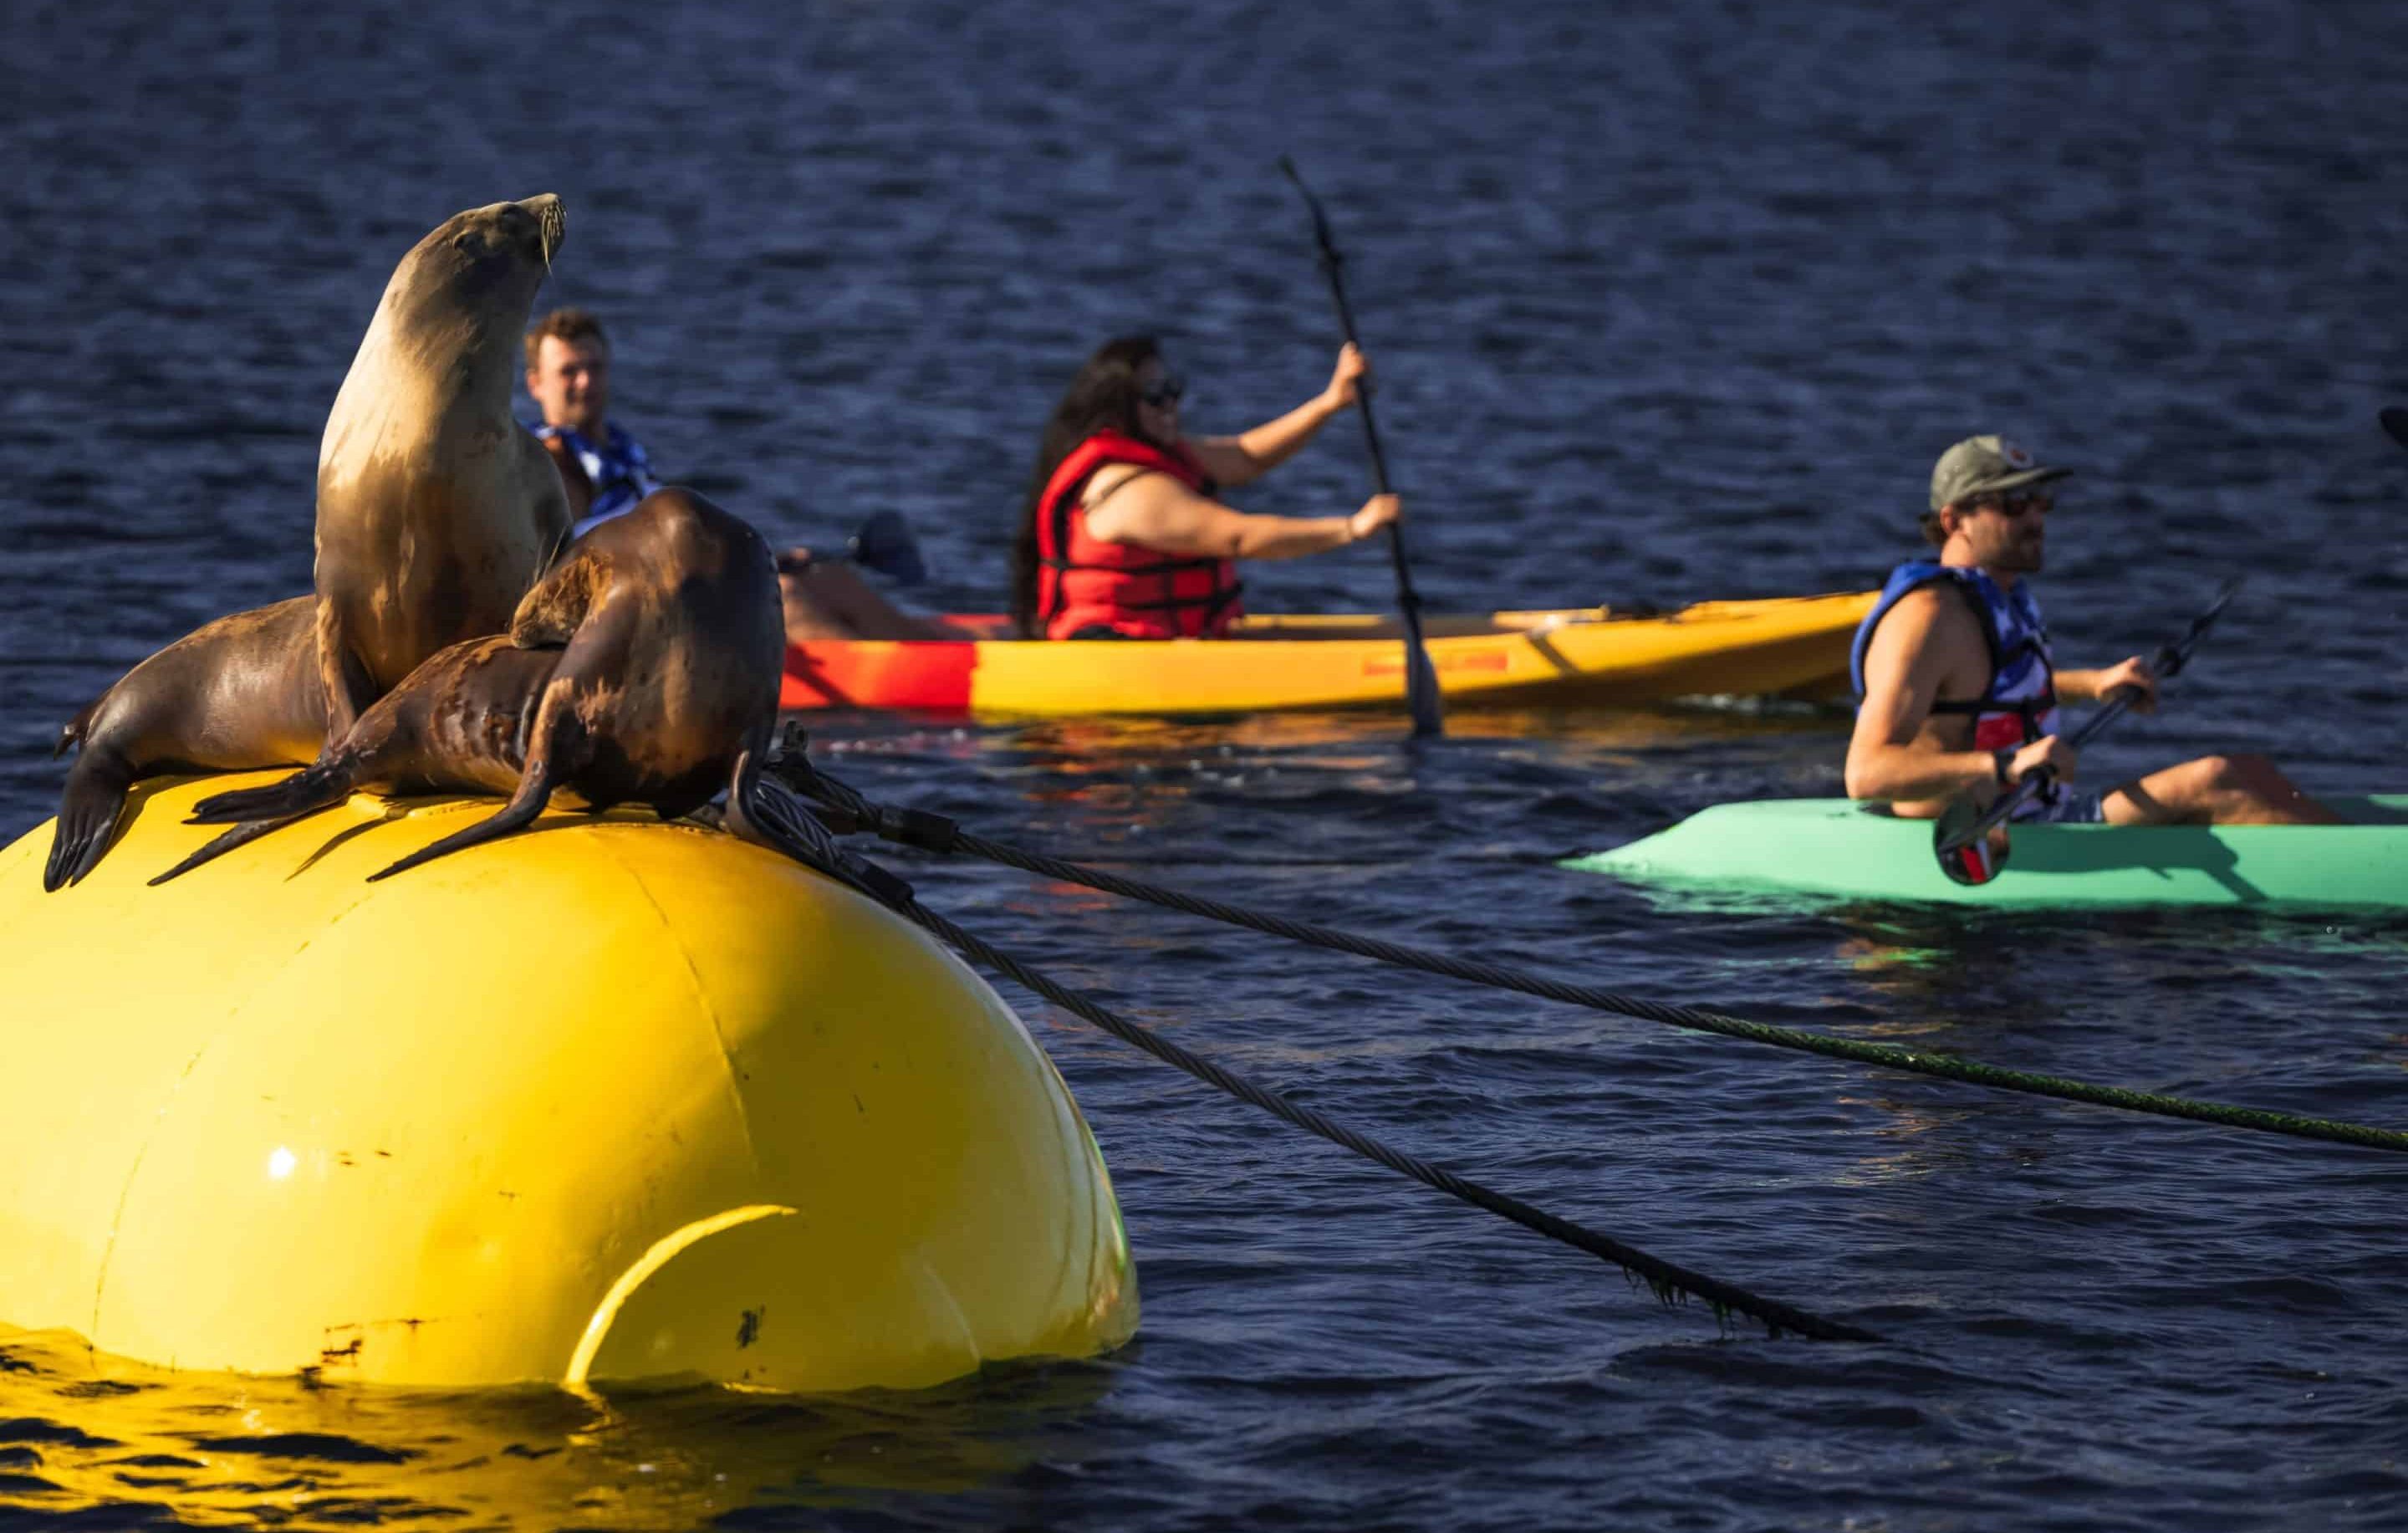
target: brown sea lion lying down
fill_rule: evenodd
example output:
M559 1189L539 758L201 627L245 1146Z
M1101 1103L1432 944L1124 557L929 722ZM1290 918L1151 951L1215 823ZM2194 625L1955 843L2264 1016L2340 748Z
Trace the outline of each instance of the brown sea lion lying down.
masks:
M745 786L775 724L784 642L774 565L767 543L746 523L689 491L666 489L587 534L521 603L509 635L468 641L440 652L379 701L313 766L276 783L214 795L194 806L194 823L238 824L154 881L163 881L293 819L336 805L357 787L388 792L482 791L510 795L502 810L380 871L379 879L529 824L556 793L591 809L645 802L666 818L690 813L725 787L741 809Z
M96 867L115 833L130 785L143 778L166 772L234 770L308 763L319 756L325 736L324 695L317 677L314 597L305 595L216 620L147 658L84 708L62 731L54 754L80 746L64 788L43 883L50 892L78 881Z

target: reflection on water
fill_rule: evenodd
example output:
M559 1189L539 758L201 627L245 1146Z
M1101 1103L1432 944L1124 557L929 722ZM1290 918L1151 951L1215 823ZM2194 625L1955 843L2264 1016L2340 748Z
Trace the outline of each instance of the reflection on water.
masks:
M951 1386L906 1394L868 1392L828 1399L773 1397L707 1386L578 1395L549 1388L442 1393L170 1371L95 1354L67 1334L0 1330L0 1492L29 1510L118 1503L129 1526L147 1513L201 1526L270 1516L293 1527L427 1522L448 1526L694 1528L739 1508L814 1513L890 1500L897 1491L943 1498L965 1513L1007 1522L1026 1512L1012 1480L1038 1461L1076 1466L1079 1423L1111 1389L1117 1363L996 1368Z

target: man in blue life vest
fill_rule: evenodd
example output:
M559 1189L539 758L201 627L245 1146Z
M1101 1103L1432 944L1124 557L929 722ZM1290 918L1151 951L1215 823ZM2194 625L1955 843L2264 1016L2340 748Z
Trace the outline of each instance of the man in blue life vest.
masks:
M581 308L563 308L546 315L525 333L526 387L543 419L530 428L552 455L568 495L574 537L634 508L657 487L645 449L622 427L608 421L611 355L608 339L596 316ZM779 556L780 580L789 640L830 638L958 638L958 632L900 611L839 561L814 560L809 549L796 548Z
M2052 485L2071 471L2042 465L2013 440L1985 435L1957 442L1936 464L1923 528L1937 553L1899 566L1856 635L1851 668L1861 701L1845 764L1845 790L1853 799L1887 801L1901 817L1931 818L1960 795L1987 801L2034 767L2049 766L2056 779L2018 819L2062 824L2330 824L2337 819L2261 756L2219 754L2186 762L2100 792L2076 791L2077 752L2057 735L2060 701L2094 701L2127 684L2142 689L2141 711L2155 708L2157 680L2141 656L2098 670L2056 670L2040 608L2025 579L2042 570Z
M608 422L610 351L599 321L587 310L566 307L546 315L525 333L526 389L543 416L541 423L531 427L558 464L570 503L574 537L630 509L660 484L652 475L648 454L630 434Z

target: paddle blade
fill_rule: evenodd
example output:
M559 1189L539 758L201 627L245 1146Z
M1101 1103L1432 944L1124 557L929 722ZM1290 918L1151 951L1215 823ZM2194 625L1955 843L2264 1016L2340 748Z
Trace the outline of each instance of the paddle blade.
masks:
M2408 408L2395 406L2383 408L2379 413L2379 421L2386 432L2398 443L2403 447L2408 447Z
M1982 809L1970 800L1960 799L1951 804L1935 822L1933 836L1934 853L1943 873L1958 885L1978 886L1990 881L2007 866L2011 849L2006 825L1994 825L1985 834L1961 846L1957 845L1982 816Z
M1407 695L1413 736L1434 738L1443 735L1442 709L1439 682L1426 649L1416 638L1408 641L1407 666Z
M868 517L848 542L847 554L854 563L907 586L919 583L927 578L927 568L915 537L900 512L886 509Z

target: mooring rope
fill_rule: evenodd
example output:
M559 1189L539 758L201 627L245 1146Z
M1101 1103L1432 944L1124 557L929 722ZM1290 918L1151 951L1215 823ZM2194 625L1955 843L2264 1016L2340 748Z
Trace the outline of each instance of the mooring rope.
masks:
M2143 1091L1989 1065L1956 1055L1855 1039L1754 1021L1698 1008L1635 997L1245 909L1010 846L972 833L942 815L879 804L826 774L792 748L770 768L797 791L828 807L823 817L838 834L864 830L897 843L939 853L960 852L1039 875L1296 941L1450 978L1641 1020L1776 1047L1982 1086L2236 1128L2397 1152L2408 1151L2408 1133L2340 1121Z
M1784 1331L1817 1340L1875 1341L1875 1334L1820 1316L1691 1270L1479 1183L1345 1126L1181 1047L1012 957L920 903L909 883L884 868L836 847L808 807L771 791L759 794L743 810L774 825L782 842L810 863L903 914L968 958L1210 1085L1412 1179L1611 1263L1645 1282L1663 1304L1692 1296L1710 1303L1719 1323L1733 1311L1762 1322L1775 1338ZM780 776L791 773L791 755Z

